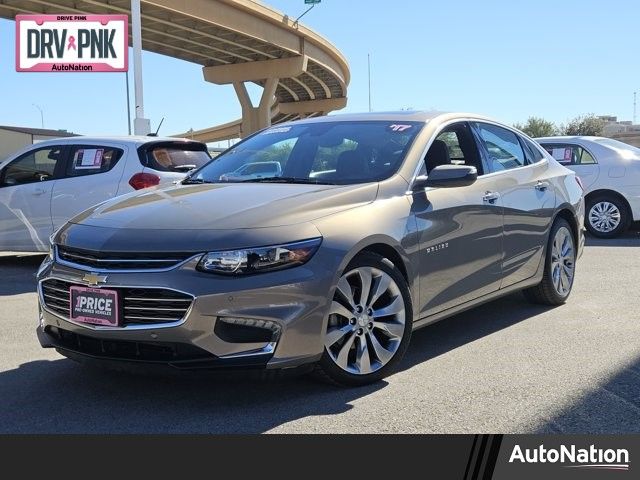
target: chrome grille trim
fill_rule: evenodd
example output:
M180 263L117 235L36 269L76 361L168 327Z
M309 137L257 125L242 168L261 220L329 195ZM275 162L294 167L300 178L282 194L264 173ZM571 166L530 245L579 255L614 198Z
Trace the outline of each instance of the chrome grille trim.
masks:
M84 255L67 251L67 247L56 245L54 249L55 262L78 270L93 272L126 273L136 272L141 273L164 272L173 270L201 257L204 253L189 253L181 254L179 258L97 258L102 252L96 252L95 256L88 253ZM104 255L119 255L115 253L110 253L106 254L102 253ZM126 254L122 253L123 256L130 255L137 255L134 253ZM141 252L139 255L152 255ZM123 265L130 265L123 269ZM168 253L169 256L173 254Z
M61 319L82 327L95 330L129 330L152 329L176 327L183 324L191 311L195 299L193 295L177 290L160 287L123 286L119 285L110 286L105 284L101 287L118 291L123 314L124 324L118 327L112 327L93 325L75 322L69 318L69 311L70 299L51 294L48 290L54 288L58 291L62 291L61 284L66 285L67 291L70 286L90 286L78 281L54 277L50 277L40 281L38 290L40 302L43 309ZM163 292L177 298L156 298L162 296L146 297L142 296L131 297L126 295L127 291L137 291L139 296L141 290L157 293ZM150 303L159 301L168 302L176 302L177 305L168 305L164 303L162 307ZM163 313L158 316L155 312ZM177 308L167 308L173 306Z

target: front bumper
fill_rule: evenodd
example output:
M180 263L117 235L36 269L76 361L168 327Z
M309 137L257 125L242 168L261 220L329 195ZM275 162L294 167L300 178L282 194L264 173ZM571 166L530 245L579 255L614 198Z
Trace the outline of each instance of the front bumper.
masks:
M75 285L89 286L84 280L87 270L47 259L38 273L39 314L38 337L42 346L56 348L63 354L107 361L167 365L182 369L249 367L272 369L291 368L318 361L323 351L322 337L339 259L332 253L321 248L310 262L302 266L276 272L233 278L199 272L195 269L198 259L193 259L169 271L155 272L148 271L111 273L107 271L99 273L108 277L99 288L118 289L132 288L173 290L192 296L193 300L182 320L169 323L126 324L120 327L93 326L74 322L59 309L52 308L50 299L45 300L42 283L53 280ZM228 327L235 319L274 327L272 337L246 335L246 331Z

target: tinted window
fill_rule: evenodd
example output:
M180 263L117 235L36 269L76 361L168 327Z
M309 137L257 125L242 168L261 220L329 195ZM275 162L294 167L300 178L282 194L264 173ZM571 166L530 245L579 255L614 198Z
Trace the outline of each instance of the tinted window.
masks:
M550 155L560 163L564 165L584 165L595 164L597 163L594 157L585 149L578 145L566 144L548 144L544 143L543 147Z
M118 148L103 146L77 145L72 147L66 171L66 175L71 177L88 175L107 172L113 168L123 155L123 150Z
M521 137L521 140L525 148L525 152L527 155L527 159L529 163L537 163L545 158L543 154L537 146L532 142L526 139Z
M12 162L6 167L2 173L2 186L8 186L32 183L50 180L54 178L56 167L63 159L64 153L64 148L59 146L54 147L44 148L28 152Z
M204 165L211 160L206 145L196 142L165 142L157 144L149 145L141 147L141 152L144 163L147 167L160 171L169 171L184 172L202 167Z
M277 160L281 167L276 176L287 177L287 181L305 183L314 182L344 184L362 183L381 180L389 177L397 171L413 141L425 123L418 122L364 121L360 122L331 121L272 127L238 144L218 157L191 177L190 181L221 182L263 181L243 172L246 178L242 178L236 173L244 165L260 162Z
M519 167L525 165L526 161L524 152L516 134L511 131L491 124L477 123L476 126L481 139L484 144L489 157L489 167L493 172L506 170Z

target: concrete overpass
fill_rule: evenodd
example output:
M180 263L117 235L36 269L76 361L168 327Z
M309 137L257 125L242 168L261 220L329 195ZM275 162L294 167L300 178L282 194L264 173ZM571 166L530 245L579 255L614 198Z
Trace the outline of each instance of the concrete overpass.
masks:
M218 85L233 84L242 109L242 119L218 126L198 131L185 132L180 135L207 142L242 137L272 124L312 116L322 115L345 107L350 74L347 61L335 47L325 39L286 16L260 3L248 0L141 0L143 49L202 65L204 80ZM45 13L128 14L130 19L130 0L0 0L0 17L12 19L19 13ZM258 105L253 105L245 88L248 81L264 87L262 97Z

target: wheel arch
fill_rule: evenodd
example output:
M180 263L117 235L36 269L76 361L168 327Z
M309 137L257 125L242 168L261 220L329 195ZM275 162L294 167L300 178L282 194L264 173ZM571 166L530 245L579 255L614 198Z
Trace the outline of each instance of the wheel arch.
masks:
M556 219L561 218L565 220L569 223L574 240L575 243L578 244L580 238L579 225L578 219L574 213L571 209L567 207L562 207L556 214L552 223L555 223Z
M594 190L585 195L585 203L587 203L593 198L597 196L610 196L615 198L619 200L623 203L625 209L628 216L630 216L632 211L629 203L627 199L620 193L614 190L605 188ZM584 213L588 214L588 210Z
M354 258L363 253L368 252L375 253L389 260L398 268L411 289L413 283L413 274L408 257L403 248L394 240L385 236L377 236L365 239L360 242L351 250L350 254L345 257L339 270L342 272L347 268Z

